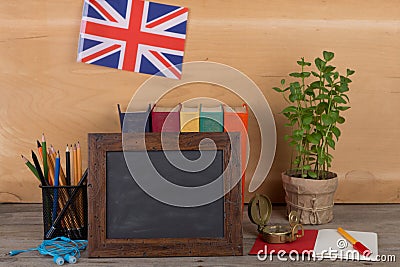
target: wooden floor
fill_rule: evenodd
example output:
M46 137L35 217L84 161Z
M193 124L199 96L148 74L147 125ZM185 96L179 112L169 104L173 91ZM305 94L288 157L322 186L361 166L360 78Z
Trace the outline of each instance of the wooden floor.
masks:
M43 234L41 204L0 204L0 266L56 266L50 257L42 256L35 252L23 253L13 257L6 255L10 250L35 247L41 243ZM307 226L306 229L334 228L342 226L348 229L360 231L378 232L379 255L395 255L398 262L400 262L400 205L393 204L391 205L335 205L335 218L331 223L321 226ZM271 260L260 262L256 256L247 256L257 234L255 225L250 223L245 212L243 229L244 235L244 256L230 257L192 257L170 258L103 258L97 259L87 258L85 251L76 266L199 266L286 266L288 262L280 262L276 257ZM399 264L393 263L342 262L332 262L328 259L321 262L290 262L291 266L305 266L309 264L317 265L322 264L330 266L360 266L364 265L395 266ZM283 206L274 206L271 223L287 223Z

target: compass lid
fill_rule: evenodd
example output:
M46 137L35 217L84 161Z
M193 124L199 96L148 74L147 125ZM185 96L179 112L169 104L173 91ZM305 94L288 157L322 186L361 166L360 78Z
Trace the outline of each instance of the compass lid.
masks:
M250 201L248 207L248 215L252 223L257 224L257 225L262 227L266 225L269 221L271 216L272 208L271 200L266 196L264 195L256 194Z

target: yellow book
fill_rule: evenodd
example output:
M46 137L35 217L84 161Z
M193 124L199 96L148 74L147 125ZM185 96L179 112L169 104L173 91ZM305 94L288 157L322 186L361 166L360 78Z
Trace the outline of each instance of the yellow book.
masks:
M199 132L199 115L200 117L199 111L199 107L186 107L183 105L181 110L180 113L180 126L181 132Z

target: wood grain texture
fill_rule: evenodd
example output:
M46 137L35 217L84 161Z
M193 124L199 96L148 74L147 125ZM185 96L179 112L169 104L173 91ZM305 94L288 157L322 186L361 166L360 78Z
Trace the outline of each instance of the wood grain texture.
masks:
M51 257L42 256L35 252L23 253L13 257L5 255L12 249L24 249L35 247L41 243L43 235L41 204L0 204L0 231L1 235L0 244L0 266L36 266L55 267ZM399 221L400 205L335 205L334 210L335 217L333 221L327 225L307 226L307 229L334 229L338 227L360 231L369 231L378 233L378 247L380 255L395 255L397 262L388 262L372 265L383 266L398 266L400 254L400 242L398 238L398 229L397 225ZM279 261L275 255L271 261L258 261L256 256L247 255L253 245L258 232L256 226L250 222L247 213L247 205L243 216L243 234L244 256L218 257L179 257L157 258L88 258L88 252L84 251L76 266L117 266L138 266L142 267L165 266L191 266L195 267L204 266L230 266L234 267L249 266L288 266L288 262ZM331 266L361 266L370 264L365 262L346 261L348 262L326 260L322 262L296 261L290 261L290 266L318 266L324 264ZM287 224L287 219L285 215L286 210L285 206L274 206L271 218L271 224Z
M274 113L277 126L278 142L275 162L267 179L259 190L267 194L275 202L284 202L280 173L288 167L290 152L288 145L283 141L283 136L288 130L283 127L284 119L280 112L284 106L282 98L270 89L296 68L295 61L302 56L309 60L321 54L322 50L330 50L336 53L335 63L340 70L350 67L356 70L350 94L352 108L345 115L347 122L342 129L342 136L334 154L333 170L339 174L339 186L335 202L400 203L400 164L400 143L398 139L400 132L400 91L398 84L400 77L400 4L398 0L379 1L375 0L301 1L257 0L246 2L236 0L224 1L189 0L184 2L173 0L159 0L165 3L183 5L189 7L189 19L184 61L212 61L227 64L245 73L261 88ZM44 131L49 142L59 149L80 140L83 148L83 168L87 166L87 142L86 137L88 132L117 132L119 127L116 103L127 105L135 91L149 76L75 62L82 7L82 1L69 0L0 1L0 117L0 202L40 202L40 192L37 182L18 157L22 153L26 155L35 147L35 141ZM232 105L241 105L241 99L221 87L205 84L191 84L179 87L162 99L163 103L174 104L196 96L214 97ZM259 131L254 116L249 114L249 130L251 154L246 176L248 182L252 176L258 158L260 143ZM246 201L252 195L247 194Z
M205 138L213 141L200 146L205 150L222 150L223 154L224 182L224 188L232 189L224 197L224 209L221 215L224 219L224 237L162 238L129 238L119 239L107 237L107 220L106 216L107 204L106 200L107 182L106 156L107 152L122 151L158 151L175 150L174 146L169 144L175 144L176 133L163 133L163 142L161 142L161 133L131 133L122 135L118 133L98 134L89 134L89 167L88 200L89 243L88 250L89 257L156 257L179 256L228 256L243 255L243 248L241 210L241 184L234 181L235 177L240 177L240 138L238 134L229 135L225 133L183 133L179 135L179 148L184 151L199 150L200 142ZM145 145L143 142L145 137Z

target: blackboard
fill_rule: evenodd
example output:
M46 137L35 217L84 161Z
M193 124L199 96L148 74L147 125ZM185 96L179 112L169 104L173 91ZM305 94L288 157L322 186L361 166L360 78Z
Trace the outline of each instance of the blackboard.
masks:
M205 237L224 237L224 203L222 198L210 204L198 207L177 207L163 203L146 194L138 185L132 177L126 164L123 152L107 152L106 205L107 226L106 231L107 238L182 238ZM200 186L209 183L221 175L223 171L223 158L222 151L217 151L217 155L211 165L199 172L188 172L180 170L171 164L166 158L163 151L149 151L148 154L157 171L166 179L176 184L184 186ZM191 160L199 158L200 151L182 151L185 157ZM139 152L126 152L130 160L134 161L143 154ZM223 184L221 179L218 185L223 196Z
M180 133L178 143L180 151L175 148L176 133L163 133L163 141L161 145L161 133L124 133L124 152L122 146L122 136L121 133L89 134L88 220L88 257L149 257L172 256L222 256L243 254L240 167L240 134L214 133ZM185 186L199 186L214 181L217 192L227 192L224 196L206 205L191 207L180 207L163 203L149 196L133 179L125 161L124 153L128 161L137 164L143 179L151 179L140 162L143 151L147 153L154 167L166 179L175 184ZM199 145L202 140L212 140L213 144L202 143L201 153L214 153L215 157L208 167L195 172L190 172L178 169L166 160L165 153L172 157L181 153L188 159L195 160L200 156ZM223 173L223 179L215 179ZM238 178L236 183L234 177Z

